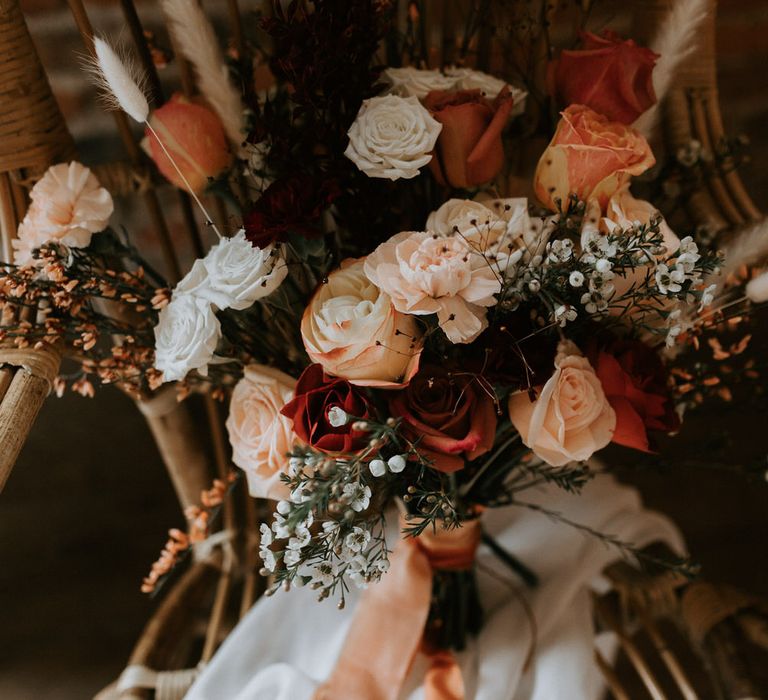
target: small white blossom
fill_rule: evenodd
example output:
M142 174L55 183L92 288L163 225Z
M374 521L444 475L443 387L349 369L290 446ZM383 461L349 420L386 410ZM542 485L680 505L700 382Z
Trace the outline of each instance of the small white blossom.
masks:
M571 305L560 305L555 309L554 316L556 322L562 327L563 327L569 322L575 321L578 315L576 310Z
M549 253L547 258L548 262L552 263L567 262L573 256L573 242L567 239L559 239L552 242L549 247Z
M273 538L272 533L269 527L265 522L260 525L260 546L264 548L268 546L273 542Z
M301 554L300 550L290 548L285 550L283 561L286 567L292 567L298 564L301 560Z
M351 533L346 536L344 543L347 549L354 553L358 553L364 550L370 541L371 537L370 532L359 527L354 527Z
M337 566L334 562L324 561L317 564L312 571L312 584L319 584L324 587L332 586L338 571Z
M406 465L406 458L402 455L396 455L387 460L387 465L392 473L399 473L403 471Z
M612 263L608 259L603 258L596 260L595 265L596 271L604 275L610 272L612 267Z
M662 263L657 266L655 276L657 288L661 294L676 293L682 290L681 283L685 281L685 275L684 271L679 269L671 270L667 265Z
M702 294L700 302L700 311L713 303L715 294L718 287L717 283L714 283L705 288Z
M298 525L294 531L294 536L289 539L288 546L289 549L301 549L308 545L311 541L311 534L308 528L304 525Z
M272 529L275 534L275 539L286 539L290 536L291 532L290 528L287 526L287 522L285 518L278 514L272 524Z
M288 515L291 511L292 505L289 501L283 500L277 502L276 509L277 513L284 516Z
M260 550L260 556L266 569L271 572L275 571L277 563L275 555L271 550L267 549Z
M369 463L369 467L371 474L375 477L379 477L383 476L386 472L386 464L383 460L379 459L374 459Z
M294 476L298 475L304 468L304 460L299 457L291 457L289 460L289 475Z
M356 512L360 512L366 509L370 503L371 491L370 487L362 485L358 483L345 484L343 491L343 497L345 501L349 503L350 507Z
M692 274L696 263L700 258L697 245L690 236L687 236L680 241L680 246L676 261L676 266L680 268L687 274Z
M327 412L327 417L331 426L335 428L341 427L347 424L349 420L348 414L341 408L337 406L331 406Z
M584 283L585 279L583 273L579 271L573 271L569 277L569 281L570 285L576 288L581 287Z
M358 555L353 557L349 563L348 569L349 577L359 588L363 588L367 587L368 580L367 582L368 561L363 555Z

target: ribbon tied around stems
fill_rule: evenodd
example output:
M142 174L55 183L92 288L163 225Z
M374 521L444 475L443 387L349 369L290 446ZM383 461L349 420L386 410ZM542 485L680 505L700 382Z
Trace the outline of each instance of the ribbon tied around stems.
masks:
M397 700L413 661L420 650L427 655L430 664L424 679L425 700L463 700L465 696L463 678L454 656L449 650L435 650L422 641L431 603L434 570L464 571L474 567L476 550L481 538L480 519L465 521L462 527L451 529L426 530L417 537L403 537L392 552L389 571L378 582L365 590L360 600L336 665L328 679L315 691L314 700ZM401 530L406 525L401 520Z

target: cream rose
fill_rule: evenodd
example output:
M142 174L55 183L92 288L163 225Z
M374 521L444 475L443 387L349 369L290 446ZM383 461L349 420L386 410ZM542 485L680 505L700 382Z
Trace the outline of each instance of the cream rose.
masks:
M438 322L450 341L454 343L467 343L472 341L487 327L486 308L495 305L497 301L494 295L500 292L501 286L497 273L482 255L472 251L466 240L459 235L443 236L429 232L401 232L379 246L365 261L365 271L370 280L391 297L395 308L403 313L421 315L437 314Z
M436 90L451 90L456 86L457 78L449 77L436 70L422 70L411 67L387 68L381 77L390 85L388 92L404 97L415 97L422 100L429 92Z
M533 403L526 392L515 393L509 399L509 414L511 422L519 432L524 443L540 458L552 466L562 466L572 461L584 461L610 442L616 426L616 415L606 397L599 379L589 362L571 341L563 341L559 346L553 374L540 391L538 398Z
M233 453L233 462L245 472L250 495L257 498L283 499L289 496L289 487L279 479L288 463L288 456L296 441L290 419L280 414L280 409L293 398L295 380L277 369L256 364L246 367L244 377L238 383L233 391L226 424Z
M386 178L392 180L417 177L420 169L429 163L439 134L442 127L414 97L403 98L395 95L386 95L365 100L348 132L349 142L345 154L362 171L370 177Z
M176 287L176 292L188 293L209 301L220 309L231 308L237 310L246 309L259 299L271 294L285 279L288 269L278 249L272 245L262 249L252 245L245 237L245 232L243 228L230 238L224 238L209 251L205 258L196 261L192 269Z
M363 260L347 260L335 271L329 275L327 282L320 287L310 302L302 318L301 331L307 353L313 361L321 364L327 373L344 378L354 384L366 386L396 386L408 381L416 371L421 350L418 326L413 318L397 311L392 304L390 297L375 286L365 274Z
M52 165L30 191L30 206L18 229L18 240L12 241L16 251L14 258L17 265L32 263L32 250L48 242L57 242L70 247L87 247L93 234L106 228L113 210L113 201L108 191L100 186L99 182L88 168L77 162Z
M160 311L158 323L154 330L155 340L155 367L163 373L163 382L182 380L193 368L203 375L207 375L207 366L212 359L221 334L220 324L213 311L209 302L189 294L176 294L168 305Z

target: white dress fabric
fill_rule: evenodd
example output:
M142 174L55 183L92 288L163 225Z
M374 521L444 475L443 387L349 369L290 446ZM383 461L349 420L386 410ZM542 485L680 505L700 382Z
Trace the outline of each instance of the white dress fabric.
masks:
M518 505L484 512L483 527L500 545L537 573L541 583L534 589L526 588L510 569L482 544L478 552L478 584L486 621L479 635L456 657L463 676L467 700L597 700L603 692L603 682L593 660L595 639L590 594L605 585L600 572L621 554L618 550L551 517ZM331 599L318 604L315 592L307 588L296 588L260 600L231 634L186 696L187 700L310 700L317 687L327 678L336 663L360 595L352 590L344 610L339 611ZM667 518L643 508L637 490L619 484L609 475L599 474L576 496L550 485L521 494L521 501L538 504L573 521L640 547L655 541L664 541L680 555L685 551L679 532ZM422 682L428 661L417 655L398 700L423 700ZM523 668L532 644L532 627L519 597L523 595L536 620L535 651L527 670ZM390 548L398 535L391 533ZM366 698L341 698L337 700L362 700ZM376 664L373 649L370 664Z

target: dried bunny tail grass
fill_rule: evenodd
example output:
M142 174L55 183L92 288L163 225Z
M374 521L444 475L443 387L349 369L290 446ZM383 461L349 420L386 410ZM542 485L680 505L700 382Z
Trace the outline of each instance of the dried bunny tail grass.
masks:
M720 286L732 275L738 273L743 266L748 267L763 263L768 257L768 219L765 219L737 233L722 251L725 257L723 265L718 276L721 282ZM710 284L716 280L708 279L705 283Z
M637 119L634 125L646 138L650 137L658 122L660 105L673 82L676 73L683 61L695 51L699 31L708 14L709 0L676 0L672 8L649 47L660 56L653 73L653 83L657 98L657 103Z
M107 42L100 38L94 36L94 46L96 57L88 61L88 70L94 77L97 84L102 90L102 94L109 108L122 110L139 123L144 123L148 120L149 106L143 88L146 77L129 58L121 58Z
M180 51L194 67L201 94L221 119L227 137L238 148L244 139L244 110L240 94L231 83L228 70L221 53L216 36L197 0L162 0L162 8L169 21L169 25Z

